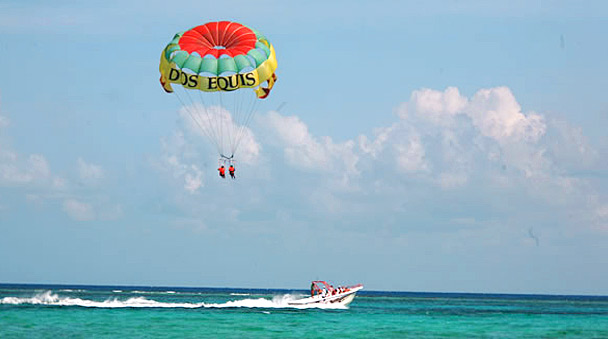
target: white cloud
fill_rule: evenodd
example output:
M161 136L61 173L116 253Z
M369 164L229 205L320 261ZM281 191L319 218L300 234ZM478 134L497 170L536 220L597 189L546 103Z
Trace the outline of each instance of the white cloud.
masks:
M329 145L324 145L309 133L307 125L300 120L297 116L283 116L276 112L269 112L265 119L272 130L285 145L285 155L289 163L303 168L314 169L323 169L330 165ZM330 142L330 138L324 140Z
M186 141L182 132L177 132L172 138L161 140L163 150L163 154L161 160L161 166L166 170L170 172L174 178L180 181L184 189L190 193L195 193L204 185L203 180L203 173L196 163L200 162L196 153Z
M599 225L603 217L594 208L600 204L586 204L585 200L595 189L583 179L569 174L564 163L577 163L584 159L592 159L597 152L593 151L580 129L565 123L557 124L539 114L523 110L511 91L505 87L482 89L470 96L463 96L456 87L441 90L423 89L412 93L410 101L399 106L396 111L398 120L388 125L375 128L370 135L360 135L352 139L338 142L330 136L315 135L302 118L270 112L259 117L259 126L266 129L260 135L266 150L261 159L273 161L282 156L284 163L300 172L302 180L294 180L293 190L301 192L312 210L317 210L329 217L337 217L347 211L364 213L365 209L417 215L412 206L420 206L418 202L435 194L446 202L444 207L452 213L460 203L449 196L474 189L475 193L462 198L486 204L484 194L497 193L491 200L499 206L502 202L501 193L518 196L521 200L549 208L558 206L593 212ZM196 152L182 135L165 144L165 164L188 192L194 192L204 184ZM314 183L309 180L322 180L315 186L297 186L299 182ZM228 124L229 116L222 110L216 112ZM567 143L566 149L558 148L561 143ZM468 202L463 208L476 205ZM481 220L476 227L486 222Z
M555 151L547 143L546 135L553 135L552 142L556 144L566 142L569 146L562 158L576 163L581 157L588 158L595 153L588 144L581 131L566 124L557 129L549 130L554 124L547 124L544 117L533 112L525 113L508 87L481 89L469 98L462 96L457 88L451 87L443 91L424 89L413 92L408 102L399 106L396 113L401 120L386 127L375 128L372 140L365 135L337 144L329 137L319 137L311 134L307 125L298 116L283 116L273 111L263 117L265 125L271 129L283 151L287 163L298 168L325 174L327 169L349 174L344 182L357 187L359 182L352 180L358 176L365 180L368 174L376 175L382 173L412 176L416 180L436 185L445 190L463 187L473 182L496 186L502 189L514 185L520 185L534 195L549 197L578 197L587 189L582 180L566 175L563 164L556 163Z
M284 155L288 163L296 167L303 169L321 172L327 172L341 174L342 183L345 183L352 177L358 174L357 164L359 160L359 156L355 153L356 143L351 140L341 143L335 143L329 136L319 137L315 137L311 135L306 124L300 120L297 116L283 116L276 112L269 112L263 119L269 127L271 131L279 140L284 149Z
M454 119L459 115L469 117L473 125L483 136L491 138L501 143L527 141L534 142L544 135L546 130L546 125L542 116L534 113L524 114L510 89L506 87L499 87L479 90L469 99L461 95L458 89L454 87L448 87L444 92L425 88L413 92L408 103L401 105L397 112L398 116L405 120L412 120L416 118L445 128L453 127Z
M376 174L392 176L397 175L409 176L408 182L419 182L435 185L444 190L466 187L472 183L495 187L500 190L516 188L523 192L528 192L530 198L541 199L551 204L566 205L584 205L585 197L596 192L584 179L568 175L568 168L583 163L592 164L597 155L584 136L580 128L575 128L564 122L547 122L542 115L532 112L524 112L511 91L506 87L481 89L469 98L460 94L456 87L440 91L426 89L415 91L408 102L399 106L396 113L401 120L386 127L375 128L373 139L363 135L356 138L356 146L347 149L349 157L356 160L352 165L362 182L352 181L351 185L359 185L373 175L375 184L379 179ZM274 113L269 115L270 124L279 136L288 163L301 168L335 168L339 152L328 152L327 142L330 138L315 137L298 117L284 117ZM593 206L588 203L586 208L593 210ZM350 140L341 145L350 145Z
M425 150L420 138L417 134L412 134L406 143L397 143L393 144L394 149L396 154L395 158L400 169L406 172L412 172L425 171L429 170L429 166L425 159Z
M16 152L6 145L3 144L3 140L0 139L0 185L26 185L36 183L45 183L52 176L48 162L44 156L39 154L31 154L24 159ZM0 128L7 128L10 124L9 119L0 114Z
M68 179L53 174L48 161L44 155L40 154L21 155L10 147L5 146L5 140L0 140L0 185L12 186L24 189L25 199L31 204L42 206L50 202L58 202L61 207L71 218L79 221L92 220L96 218L115 219L122 215L121 205L108 203L106 198L100 198L99 193L81 192L78 187L71 185ZM101 166L88 163L80 157L77 162L77 171L79 179L88 183L92 183L104 177L104 172ZM9 121L4 116L0 116L0 128L9 127ZM81 202L84 198L91 203ZM58 204L53 203L52 207Z
M582 128L573 126L566 121L553 119L548 122L548 128L546 136L547 150L556 163L568 170L575 169L583 169L592 166L599 158L598 152L590 146L588 139L583 133Z
M28 171L36 178L48 178L50 175L50 171L48 163L45 157L41 155L35 154L29 156L28 163Z
M398 128L398 124L396 123L386 128L375 128L374 133L375 137L373 141L370 141L365 135L361 135L358 137L359 147L364 154L368 154L375 158L383 149L384 145L391 136L392 133Z
M90 204L73 199L68 199L63 202L63 208L66 213L73 219L79 221L89 221L95 219L95 212L93 208Z
M98 165L92 164L85 162L82 158L78 158L78 170L80 179L86 182L94 182L104 177L104 172L102 168Z
M481 89L474 95L465 109L465 114L471 118L474 125L478 128L482 135L493 138L500 143L526 141L535 142L546 133L546 125L542 116L532 113L525 115L521 112L521 108L509 88L505 87L496 87L498 88Z
M329 137L317 137L311 134L307 125L296 116L283 116L276 112L270 112L264 118L264 122L278 139L288 163L298 168L322 172L329 168L335 169L349 177L360 174L362 169L373 169L378 166L391 166L406 174L425 174L426 178L445 189L461 187L469 183L470 173L479 169L474 168L475 163L490 161L516 170L528 178L553 175L554 168L544 146L539 145L540 138L545 135L547 127L542 116L534 113L524 114L510 90L505 87L481 89L470 98L461 95L457 88L451 86L444 91L424 89L413 92L409 102L398 106L397 115L402 119L388 127L375 128L373 140L364 135L358 136L356 144L353 139L337 144Z
M450 125L453 121L453 116L463 112L468 102L467 98L460 95L459 90L454 87L448 87L444 92L428 89L417 90L412 93L409 104L401 107L397 114L403 119L407 119L409 114L414 114L419 117L430 121L439 125Z
M4 150L0 152L0 184L6 184L10 185L19 184L25 184L40 183L46 181L51 176L48 162L44 156L37 154L32 154L25 161L21 160L16 153Z
M261 151L261 147L250 128L236 123L231 112L218 105L206 106L197 103L193 105L182 107L179 112L182 120L186 123L190 130L201 136L221 153L227 156L231 156L234 152L239 162L250 164L256 161Z
M202 186L202 172L196 166L192 165L191 166L191 170L189 173L185 173L184 178L185 183L184 187L188 192L193 193L200 187Z
M397 111L398 116L412 129L423 136L426 142L421 144L419 154L427 147L433 147L432 156L427 161L436 168L435 181L445 188L458 187L467 183L474 162L479 162L485 159L518 171L528 178L553 175L555 170L552 161L547 157L545 145L540 144L540 139L546 134L547 128L544 117L535 113L524 114L509 88L499 87L479 90L470 99L460 94L457 88L450 87L443 91L424 89L413 91L410 101L400 106Z

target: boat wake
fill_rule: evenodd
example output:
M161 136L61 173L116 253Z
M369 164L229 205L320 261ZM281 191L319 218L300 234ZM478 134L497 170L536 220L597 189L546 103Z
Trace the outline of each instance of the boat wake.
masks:
M300 296L287 294L275 296L271 299L260 298L254 299L245 299L228 301L224 303L188 303L162 302L149 299L142 297L133 297L126 299L110 298L103 301L98 301L78 298L59 296L51 291L47 291L31 297L5 297L0 300L0 304L7 305L37 305L60 306L73 306L99 308L187 308L191 309L198 308L279 308L306 309L310 308L331 309L348 309L345 305L333 304L297 305L289 305L290 301L296 300Z

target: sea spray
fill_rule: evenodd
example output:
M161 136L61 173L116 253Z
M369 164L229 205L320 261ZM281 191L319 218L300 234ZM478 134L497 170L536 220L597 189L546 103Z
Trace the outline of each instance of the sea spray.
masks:
M109 298L103 301L99 301L77 298L61 296L50 291L46 291L30 297L5 297L0 300L0 304L25 305L72 306L102 308L285 308L306 309L310 308L333 309L347 309L347 307L337 304L292 305L289 302L297 299L300 295L292 295L288 294L276 295L271 299L259 298L252 299L252 298L233 300L221 303L188 303L160 302L140 296L132 297L122 300L117 297Z
M203 303L175 303L159 302L141 297L132 297L125 300L120 300L116 297L108 299L104 301L97 301L85 299L59 296L51 291L47 291L28 298L10 297L6 297L0 300L0 304L11 304L15 305L26 304L37 305L60 306L76 306L85 307L108 308L158 308L197 308L203 306Z

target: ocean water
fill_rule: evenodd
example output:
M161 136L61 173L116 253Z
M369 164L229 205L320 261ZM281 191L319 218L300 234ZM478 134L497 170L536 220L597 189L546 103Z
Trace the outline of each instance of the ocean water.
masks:
M433 338L437 337L492 338L608 338L608 297L432 293L388 292L361 291L349 307L328 306L321 308L289 307L286 301L305 296L306 291L286 290L154 287L34 285L0 284L0 338L116 338L138 337L155 338L255 338L315 338L338 337L361 338Z

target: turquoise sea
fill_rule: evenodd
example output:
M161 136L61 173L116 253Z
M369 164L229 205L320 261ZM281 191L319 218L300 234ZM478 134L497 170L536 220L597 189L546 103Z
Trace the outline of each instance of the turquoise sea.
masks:
M436 293L361 291L348 308L296 308L285 305L287 300L305 296L305 290L287 290L118 286L88 286L0 284L0 338L116 338L144 337L149 338L253 338L315 338L338 337L361 338L432 338L436 337L489 338L608 338L608 296L568 296Z

